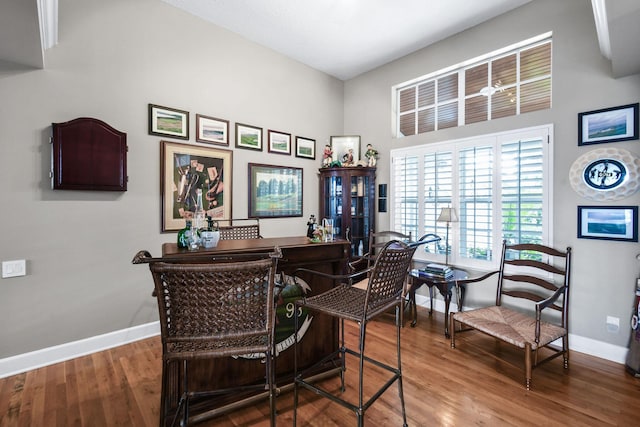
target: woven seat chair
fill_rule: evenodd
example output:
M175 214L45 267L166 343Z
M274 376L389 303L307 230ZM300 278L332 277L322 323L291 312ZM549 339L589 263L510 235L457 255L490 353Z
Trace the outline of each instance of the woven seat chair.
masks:
M503 245L500 269L498 273L496 305L450 314L450 331L451 347L455 348L455 335L462 331L456 331L456 322L464 327L463 331L476 330L524 350L525 384L527 391L531 386L533 368L562 355L564 362L564 368L568 370L569 360L568 321L571 250L570 246L563 252L547 246L535 244L525 244L507 245L505 240ZM558 348L549 345L560 339L562 347ZM544 357L539 353L542 348L546 348Z
M402 410L403 426L407 426L402 383L400 340L400 313L403 303L403 290L406 279L417 244L410 245L396 240L386 243L379 252L372 267L359 273L336 276L304 269L297 269L293 276L302 271L342 281L332 289L321 294L296 301L296 309L320 313L338 318L340 322L340 347L315 365L307 368L303 371L298 370L298 360L299 343L296 335L294 345L294 425L296 425L299 387L303 387L311 390L318 394L352 410L356 413L358 426L363 426L365 412L378 397L397 380ZM368 323L391 308L395 308L397 366L388 365L365 355L366 328ZM314 372L316 366L332 361L340 366L341 390L345 390L346 353L359 357L358 378L358 403L352 403L327 391L307 378L306 372ZM370 398L365 403L363 393L363 381L365 362L376 366L393 374L389 380ZM356 350L345 347L344 320L357 322L360 328L359 345ZM366 274L370 277L365 290L352 285L353 277ZM295 317L297 331L298 316Z
M157 262L149 261L149 265L154 281L159 311L163 354L162 393L160 426L165 426L169 416L168 387L168 368L171 363L182 363L182 393L171 426L182 413L180 425L188 425L190 399L218 396L240 389L216 389L213 383L210 391L190 391L188 381L188 362L197 359L210 359L258 353L263 353L265 357L265 383L240 388L254 387L263 391L268 390L271 415L271 426L275 425L275 378L273 362L275 312L274 305L274 289L276 265L278 256L277 252L264 259L205 264ZM145 261L138 259L138 263Z
M220 240L235 240L254 239L263 238L260 234L260 228L259 219L255 219L256 223L248 224L245 221L254 221L254 220L247 220L243 219L239 220L231 220L231 225L219 227L220 235ZM237 222L234 226L233 222ZM241 225L237 223L241 221Z
M375 262L375 258L382 248L391 240L398 240L409 244L413 243L411 230L408 235L394 231L381 231L377 232L371 231L369 237L369 243L367 252L360 257L349 263L349 268L351 272L356 272L360 269L365 268L370 269ZM404 326L405 320L405 312L407 308L410 310L418 310L415 306L415 301L410 301L408 297L409 281L406 282L404 290L403 289L405 305L401 313L401 325ZM437 242L441 240L439 236L432 234L426 234L419 239L418 242L425 243L430 243ZM366 277L353 285L362 289L366 289L369 279ZM429 286L429 292L431 304L431 310L433 310L433 288Z

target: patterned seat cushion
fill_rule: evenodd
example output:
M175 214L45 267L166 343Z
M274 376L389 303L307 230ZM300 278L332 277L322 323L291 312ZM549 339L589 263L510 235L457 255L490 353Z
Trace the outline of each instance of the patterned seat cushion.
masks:
M545 321L541 321L540 333L540 341L537 345L535 341L535 319L532 315L528 315L502 306L493 306L464 312L452 313L454 319L471 327L509 343L518 347L524 348L526 343L530 343L533 350L546 345L565 335L566 331L564 328Z

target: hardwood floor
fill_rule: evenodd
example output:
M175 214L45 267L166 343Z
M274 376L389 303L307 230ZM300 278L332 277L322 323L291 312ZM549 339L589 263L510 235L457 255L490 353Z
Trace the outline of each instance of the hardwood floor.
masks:
M524 389L521 353L515 349L476 332L456 335L456 350L443 335L443 313L435 313L431 319L425 309L419 308L419 321L415 328L405 327L402 332L403 382L409 426L467 426L471 425L514 426L542 425L549 426L622 426L639 425L640 381L625 372L624 366L575 352L570 353L570 369L565 371L560 360L555 360L534 370L531 392ZM161 349L159 336L0 380L0 426L157 426L159 418L161 366ZM297 425L314 426L338 426L355 425L355 414L306 390L301 390ZM398 426L402 425L397 388L395 384L366 412L366 426ZM392 320L391 316L368 326L367 352L392 363L395 347ZM199 424L203 426L268 426L268 406L267 401ZM277 400L279 426L292 426L293 397L291 392L284 392ZM379 384L384 378L372 368L365 381L366 385ZM347 394L354 394L354 371L347 370ZM356 327L349 327L348 340L356 341ZM339 382L332 378L325 383L337 390Z

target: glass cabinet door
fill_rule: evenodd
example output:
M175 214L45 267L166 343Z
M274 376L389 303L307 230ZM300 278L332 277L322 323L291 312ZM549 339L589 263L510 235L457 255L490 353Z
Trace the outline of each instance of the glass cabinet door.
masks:
M369 176L350 176L350 215L351 231L352 253L359 256L368 250L368 240L371 229L371 201L369 195L369 191L371 183Z
M317 221L321 226L323 219L333 219L334 235L337 238L348 239L351 243L351 256L355 257L368 250L370 232L375 229L375 168L365 167L338 167L320 169L320 216Z
M343 213L343 181L341 176L331 176L324 179L324 190L325 198L324 211L318 220L320 225L322 225L323 219L332 219L334 228L334 237L345 237L342 235L343 231L342 217Z

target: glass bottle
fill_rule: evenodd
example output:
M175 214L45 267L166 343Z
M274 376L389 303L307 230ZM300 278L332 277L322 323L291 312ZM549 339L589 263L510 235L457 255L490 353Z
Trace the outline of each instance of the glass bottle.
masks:
M185 227L178 232L177 239L177 247L180 249L185 249L189 247L189 243L191 230L191 220L187 219Z
M187 231L188 239L188 249L194 251L199 249L200 243L200 230L196 228L194 224L192 222L189 231Z
M193 228L199 232L206 228L206 213L203 207L202 196L202 189L197 189L197 198L196 209L194 215L194 221Z

